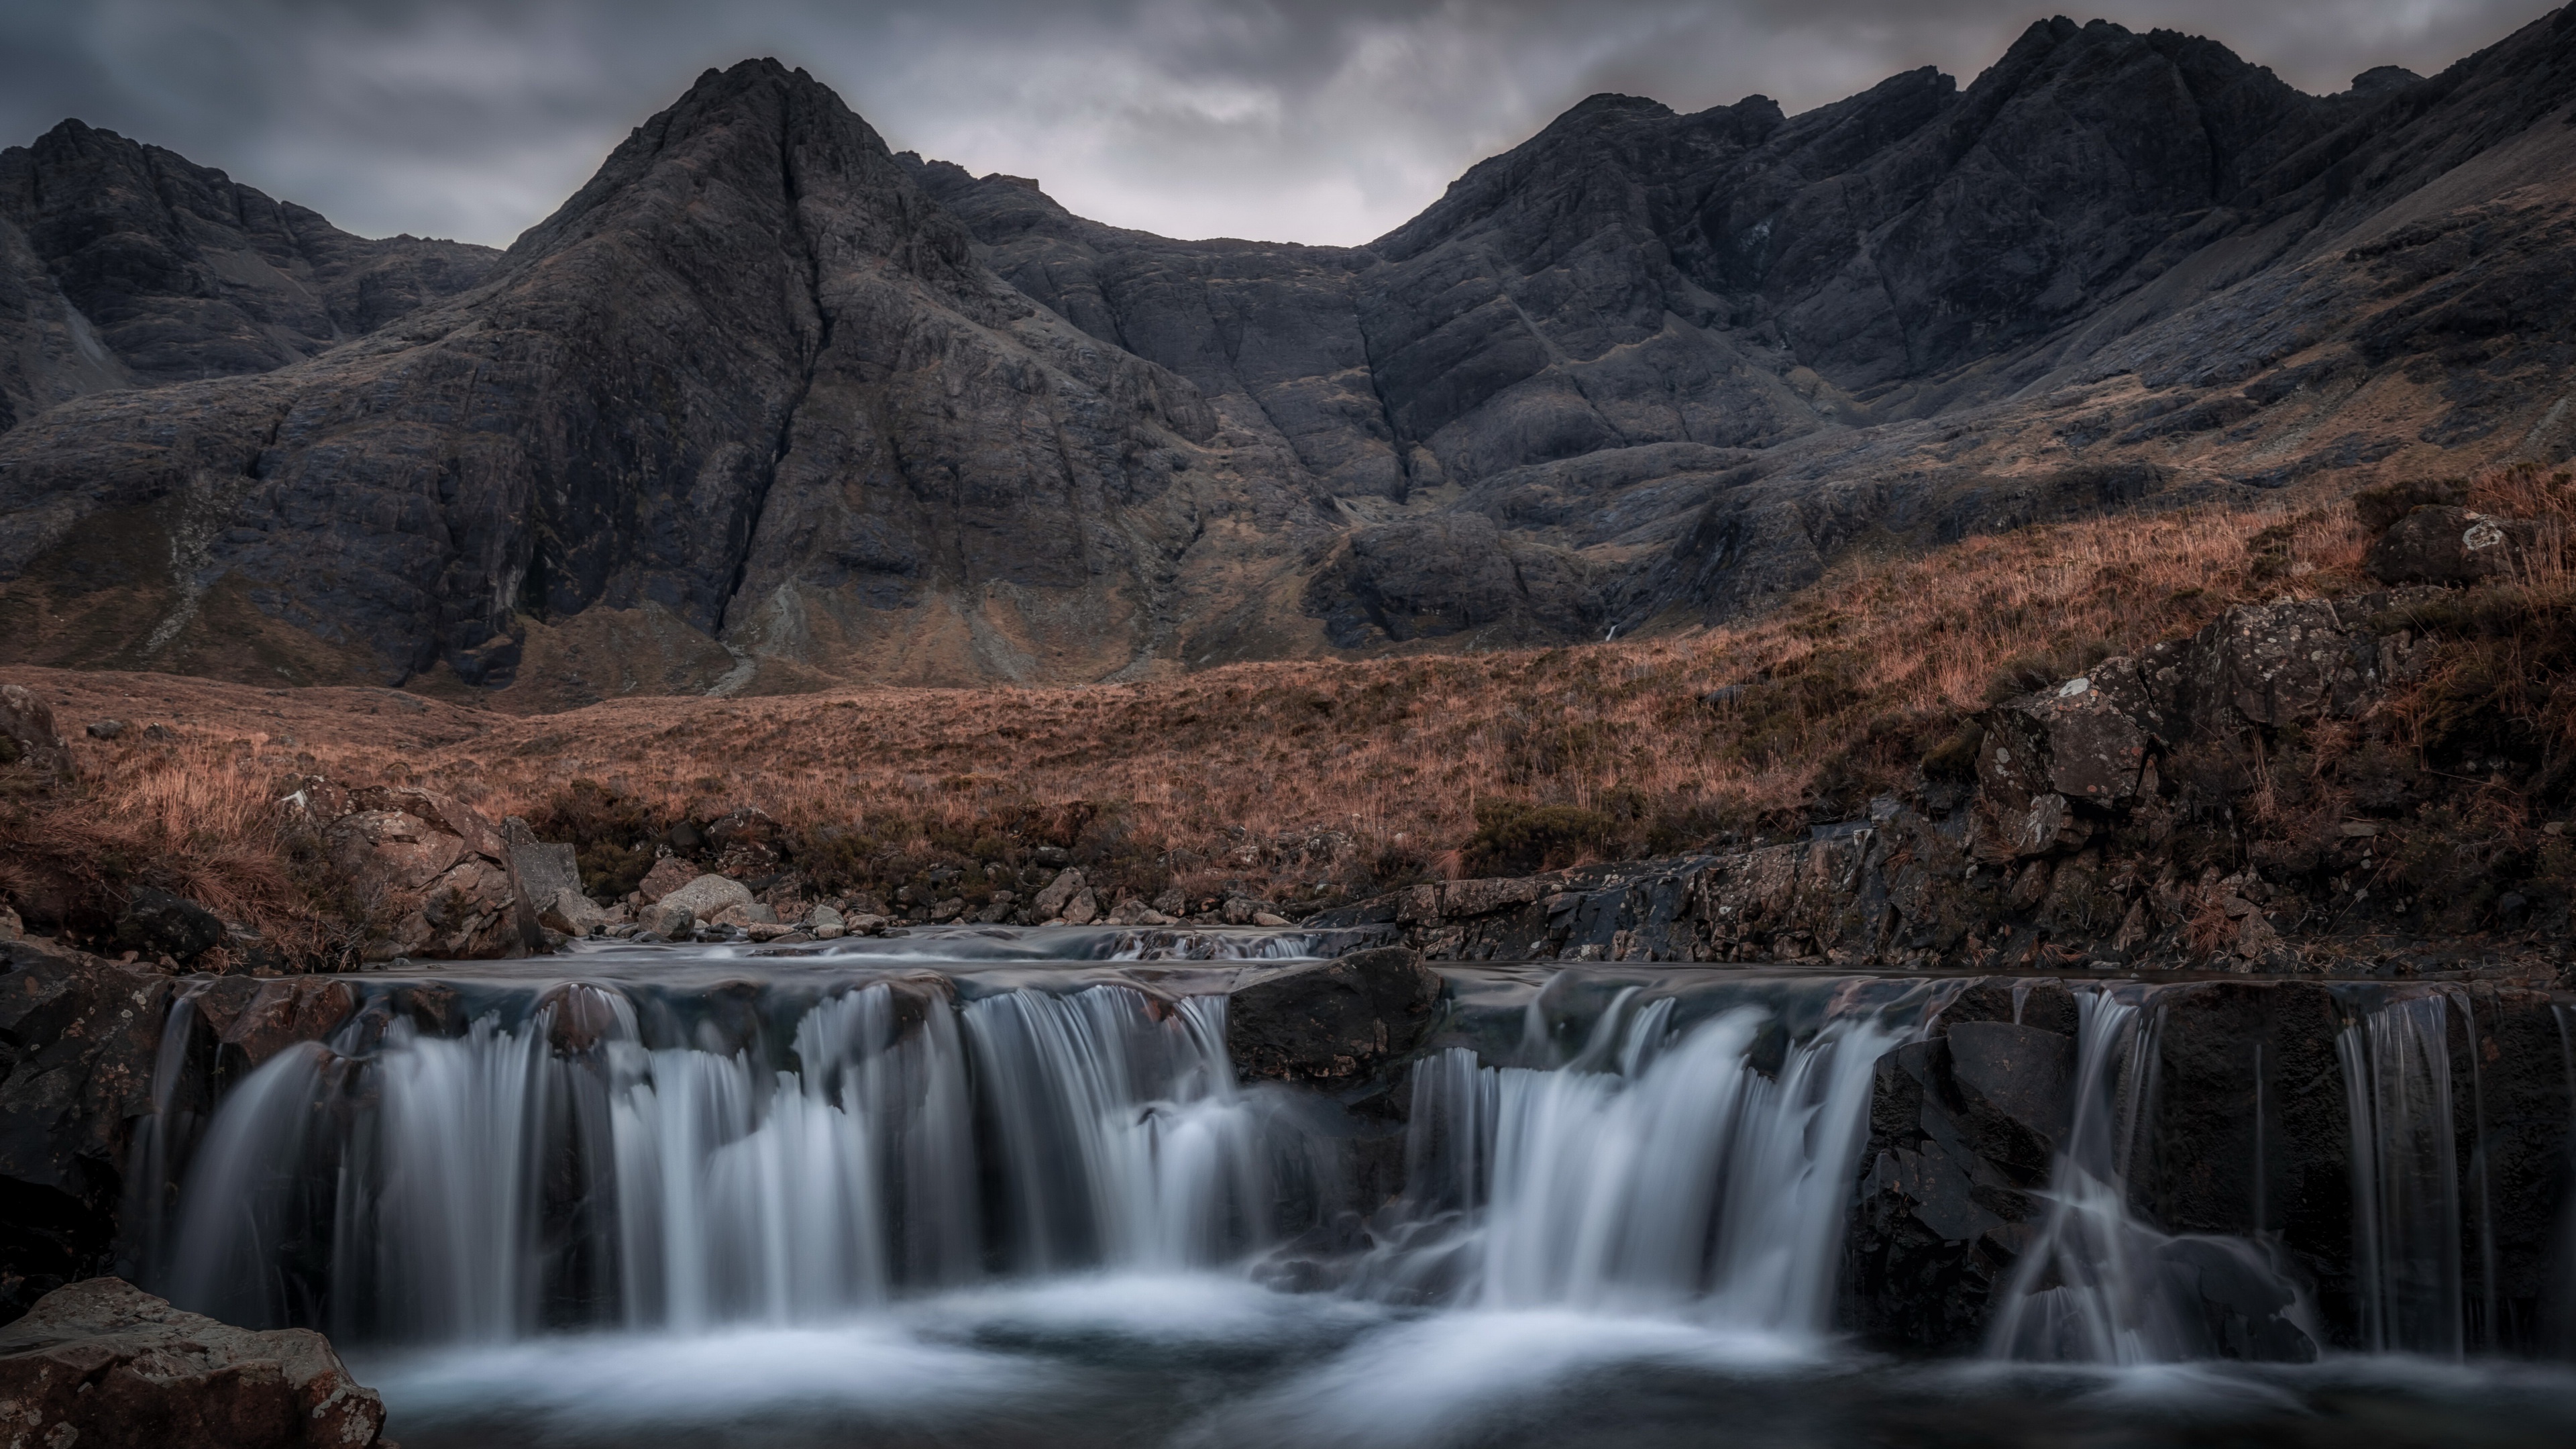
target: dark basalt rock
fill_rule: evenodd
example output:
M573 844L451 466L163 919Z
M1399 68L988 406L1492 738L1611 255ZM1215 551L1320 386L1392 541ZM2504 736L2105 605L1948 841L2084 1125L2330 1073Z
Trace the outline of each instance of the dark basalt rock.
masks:
M54 1290L18 1321L0 1328L0 1420L13 1444L79 1446L85 1449L296 1449L363 1449L383 1443L384 1408L377 1394L355 1383L324 1336L309 1329L246 1330L181 1310L116 1278L94 1278Z
M2363 562L2366 570L2383 584L2457 586L2507 576L2528 558L2539 541L2538 525L2528 520L2493 518L2455 506L2435 505L2415 508L2374 541Z
M1434 1025L1443 984L1417 952L1401 948L1374 948L1291 970L1237 989L1228 997L1226 1045L1242 1078L1304 1084L1335 1092L1370 1086L1395 1062L1418 1047Z
M13 309L0 282L0 327L34 344L39 363L13 380L0 372L0 393L17 392L22 418L68 396L102 388L269 371L364 334L479 283L501 255L490 248L408 236L373 241L342 232L308 209L280 202L169 152L72 121L62 123L30 146L0 150L0 272L15 255L22 301Z
M220 918L195 901L150 887L137 887L114 925L117 946L151 957L166 956L183 966L223 941L226 931Z
M35 939L0 941L0 1319L14 1318L45 1293L77 1279L109 1271L123 1181L122 1165L132 1121L152 1110L152 1075L171 982L157 971L106 962Z

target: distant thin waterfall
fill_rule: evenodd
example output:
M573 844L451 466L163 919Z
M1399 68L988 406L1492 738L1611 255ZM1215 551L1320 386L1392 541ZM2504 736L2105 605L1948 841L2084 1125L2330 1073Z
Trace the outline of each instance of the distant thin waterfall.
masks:
M2350 1116L2355 1266L2363 1346L2375 1351L2408 1351L2458 1359L2466 1350L2461 1267L2462 1233L2447 999L2433 993L2380 1006L2340 1032L2337 1042Z
M2161 1018L2096 989L2080 993L2076 1079L2066 1139L2055 1155L2044 1217L1998 1298L1986 1341L1988 1357L2042 1362L2141 1365L2215 1357L2306 1359L2316 1351L2299 1296L2262 1244L2238 1236L2166 1234L2138 1217L2130 1201L2129 1171L2156 1094ZM2255 1054L2255 1102L2261 1113L2260 1054ZM2255 1173L2262 1172L2259 1122Z
M1409 1211L1432 1230L1400 1235L1373 1279L1377 1291L1502 1307L1562 1306L1679 1313L1740 1326L1818 1333L1826 1328L1852 1172L1864 1128L1872 1065L1892 1039L1872 1023L1843 1021L1789 1051L1775 1078L1754 1069L1753 1050L1767 1014L1742 1008L1683 1032L1674 1030L1669 998L1628 1013L1623 995L1570 1066L1556 1070L1482 1067L1466 1050L1447 1051L1417 1068L1407 1149Z

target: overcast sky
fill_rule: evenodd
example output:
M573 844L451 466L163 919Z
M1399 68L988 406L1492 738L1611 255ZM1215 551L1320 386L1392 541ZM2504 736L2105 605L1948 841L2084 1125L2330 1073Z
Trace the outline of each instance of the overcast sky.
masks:
M701 69L764 53L811 70L894 144L983 171L1033 176L1077 213L1166 234L1352 243L1382 234L1420 209L1469 163L1519 142L1587 93L1643 93L1686 111L1766 93L1795 113L1927 62L1969 81L2046 5L1998 0L934 0L0 0L0 142L23 144L67 115L169 148L367 235L406 231L504 245L578 186L628 129L678 96ZM2538 0L2103 0L2076 16L2209 33L2308 91L2331 91L2380 63L2431 73L2552 8Z

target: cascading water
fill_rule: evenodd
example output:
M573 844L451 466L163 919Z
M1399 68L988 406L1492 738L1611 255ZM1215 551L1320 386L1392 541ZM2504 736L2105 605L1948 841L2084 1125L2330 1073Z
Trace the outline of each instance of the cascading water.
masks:
M1132 992L1095 989L1066 998L1021 991L972 1004L963 1015L975 1062L996 1122L1002 1155L1015 1169L1006 1175L1008 1230L1019 1266L1042 1272L1095 1263L1121 1267L1184 1268L1219 1262L1264 1237L1267 1184L1259 1158L1258 1124L1252 1108L1235 1090L1223 1043L1223 997L1184 999L1159 1025L1148 1018L1146 999Z
M1586 1050L1561 1070L1485 1066L1462 1048L1443 1053L1415 1074L1408 1148L1408 1209L1414 1223L1371 1276L1374 1291L1493 1308L1554 1307L1683 1314L1732 1325L1814 1335L1826 1330L1843 1215L1866 1114L1872 1063L1893 1038L1869 1021L1840 1022L1788 1052L1775 1077L1756 1070L1752 1057L1768 1013L1737 1008L1686 1031L1675 1029L1670 997L1628 1012L1633 992L1602 1017Z
M2405 1351L2458 1359L2466 1349L2461 1266L2462 1239L2447 998L2434 994L2382 1004L2342 1030L2337 1043L2350 1108L2355 1268L2363 1345L2375 1351Z
M566 1317L689 1330L733 1321L799 1322L884 1302L898 1289L965 1283L984 1269L981 1172L1002 1184L1007 1269L1193 1265L1244 1252L1267 1232L1259 1114L1235 1091L1222 1046L1223 997L1192 998L1156 1011L1139 991L1105 985L1066 995L1016 991L964 1006L911 1004L883 983L824 998L801 1015L785 1062L706 1042L647 1043L628 1002L611 992L576 987L514 1026L489 1013L449 1040L396 1020L372 1052L295 1048L237 1086L202 1145L184 1194L173 1298L243 1322L314 1321L360 1335L453 1342L509 1340ZM565 1018L586 1018L597 1039L562 1050ZM979 1161L978 1110L990 1114L990 1161Z
M1944 980L1586 968L1451 968L1434 1048L1392 1077L1396 1101L1235 1082L1226 1045L1227 996L1274 979L1262 946L1083 934L755 958L746 952L585 960L586 985L512 965L355 982L360 1010L328 1045L293 1046L241 1077L225 1002L175 1012L141 1147L185 1178L169 1231L140 1211L130 1251L178 1301L239 1321L328 1327L396 1408L400 1438L427 1445L925 1442L1412 1446L1438 1442L1688 1442L1714 1421L1789 1443L1890 1443L1922 1394L1836 1352L1830 1334L1894 1238L1938 1223L1934 1200L1862 1185L1862 1144L1971 1120L1903 1094L1999 1080L1938 1014L1972 999ZM2319 1341L2282 1265L2331 1274L2341 1188L2319 1228L2315 1122L2340 1122L2322 1034L2210 1037L2215 987L2020 981L1958 1013L1963 1024L2034 1015L2015 1049L2062 1053L2077 1033L2064 1128L2044 1108L2070 1082L2062 1055L2012 1060L2007 1081L2044 1083L2011 1120L2058 1142L2041 1215L1994 1232L2021 1260L1991 1299L1991 1354L2112 1367L2199 1358L2304 1359ZM2483 1153L2468 1124L2530 1112L2529 1074L2458 1068L2437 998L2340 989L2344 1043L2371 1289L2395 1348L2421 1343L2410 1233L2445 1222L2453 1284L2478 1271ZM2246 1238L2162 1232L2154 1214L2245 1224ZM2028 1175L2042 1160L2015 1145L1952 1159ZM2062 1440L2100 1436L2087 1408L2010 1406L2064 1419ZM2434 1168L2468 1147L2447 1206ZM2236 1139L2205 1125L2249 1107L2255 1121ZM1911 1263L1965 1256L1941 1233ZM2528 1264L2528 1235L2504 1238L2508 1269ZM2258 1365L2229 1382L2299 1383ZM1132 948L1151 968L1097 965ZM2528 1181L2529 1152L2495 1172ZM209 1118L201 1091L231 1082Z
M2165 1234L2139 1219L2131 1205L2129 1171L2159 1062L2156 1018L2100 989L2080 994L2075 1087L2066 1139L2055 1155L2044 1217L1999 1300L1986 1338L1989 1357L2029 1361L2134 1366L2215 1357L2306 1359L2315 1351L2296 1292L2262 1246L2239 1237ZM2212 1299L2237 1312L2213 1325Z

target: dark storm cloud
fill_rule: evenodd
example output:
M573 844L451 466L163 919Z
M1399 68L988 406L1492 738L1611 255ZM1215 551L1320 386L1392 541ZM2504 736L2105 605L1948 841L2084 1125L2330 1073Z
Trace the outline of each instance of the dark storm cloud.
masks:
M1621 89L1689 110L1766 93L1794 111L1839 98L1903 68L1934 63L1967 81L2047 8L2044 0L1271 0L942 0L938 3L833 3L829 0L90 0L0 0L0 139L24 142L67 115L166 146L371 235L403 230L504 244L578 185L625 130L676 96L703 66L771 53L828 81L893 143L984 170L1034 176L1079 213L1165 233L1359 242L1403 221L1474 160L1518 142L1586 93ZM2213 35L2307 90L2336 90L2363 68L2394 63L2429 73L2545 12L2539 0L2100 0L2085 15Z

